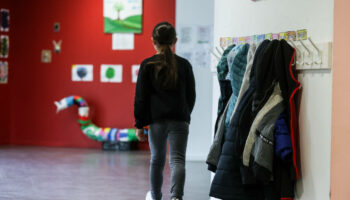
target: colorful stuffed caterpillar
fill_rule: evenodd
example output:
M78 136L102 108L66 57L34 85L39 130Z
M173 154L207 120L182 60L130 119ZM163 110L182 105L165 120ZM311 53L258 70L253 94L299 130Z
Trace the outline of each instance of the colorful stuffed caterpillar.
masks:
M92 123L89 116L89 107L86 101L82 97L76 96L70 96L65 98L64 98L58 102L56 101L54 102L57 107L57 113L75 104L78 108L78 115L79 113L78 121L84 134L90 138L94 140L102 142L103 141L121 141L125 142L130 141L136 141L138 140L135 133L135 129L128 129L106 128L101 128Z

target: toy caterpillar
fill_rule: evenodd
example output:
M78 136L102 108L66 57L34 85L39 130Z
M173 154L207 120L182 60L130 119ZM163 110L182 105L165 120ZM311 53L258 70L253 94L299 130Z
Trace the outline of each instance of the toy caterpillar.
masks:
M82 132L88 137L94 140L102 142L108 141L112 142L117 141L136 141L138 140L135 133L135 129L130 128L126 129L111 128L107 127L105 128L101 128L92 123L89 116L89 107L86 101L82 97L78 96L68 96L59 101L60 102L55 101L54 103L57 107L57 113L73 105L78 106L78 122L80 125Z

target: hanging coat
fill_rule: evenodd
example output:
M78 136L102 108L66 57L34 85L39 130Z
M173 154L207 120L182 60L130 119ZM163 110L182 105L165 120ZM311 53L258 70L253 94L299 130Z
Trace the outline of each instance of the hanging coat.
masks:
M235 107L241 86L247 64L247 56L250 44L243 44L245 45L240 45L234 48L232 51L235 51L235 55L232 59L232 64L230 67L230 78L232 90L232 96L229 105L226 117L225 126L228 129L231 117L231 116Z
M250 123L249 125L250 119L246 120L249 116L249 112L243 112L251 107L252 99L252 95L255 89L254 77L256 64L258 59L261 59L260 54L264 51L266 47L271 41L265 41L257 48L250 76L250 85L247 91L243 96L241 101L237 108L234 116L232 120L229 129L225 133L225 138L216 173L213 180L210 191L210 196L226 200L264 200L264 193L262 188L258 185L254 185L247 187L242 184L241 173L240 174L241 161L240 156L234 153L234 145L235 133L239 127L249 129ZM246 113L248 116L241 116L242 113ZM245 124L239 124L240 122Z
M218 120L218 119L222 113L229 98L230 98L232 91L229 80L226 80L226 77L229 71L228 66L227 60L227 56L231 50L236 46L233 44L226 48L217 66L218 80L219 80L221 95L219 99L218 106L218 113L217 122Z
M278 82L281 88L284 101L288 98L288 110L287 112L290 124L291 135L292 141L294 136L292 132L296 133L297 129L294 98L295 94L299 87L292 70L292 65L294 57L294 49L289 46L285 41L280 41L264 41L258 48L255 56L251 76L252 76L250 87L244 95L232 119L229 129L225 134L225 139L218 165L217 171L213 180L210 192L210 196L227 200L257 200L276 199L276 197L283 199L293 199L294 195L295 176L296 170L292 163L285 162L276 157L273 162L273 171L274 182L270 183L266 186L258 183L247 185L243 185L242 180L242 173L244 168L241 157L245 142L252 122L259 111L266 103L273 91L274 86ZM293 157L295 157L295 149L293 146ZM272 183L275 187L270 187ZM247 177L253 179L255 177Z
M228 104L225 109L224 116L220 116L220 117L219 121L217 121L215 129L215 135L214 140L209 151L206 162L208 165L208 170L214 172L216 171L217 163L218 163L221 151L223 142L223 137L225 129L225 124L228 106ZM250 75L256 49L256 44L252 44L251 46L250 44L249 50L247 56L247 65L243 78L241 87L238 94L237 101L234 108L233 112L234 114L236 110L238 105L244 94L247 90L249 88L250 80ZM232 52L232 49L228 57L228 63L233 63L233 58L234 57L230 58L229 57ZM232 118L232 113L231 116Z

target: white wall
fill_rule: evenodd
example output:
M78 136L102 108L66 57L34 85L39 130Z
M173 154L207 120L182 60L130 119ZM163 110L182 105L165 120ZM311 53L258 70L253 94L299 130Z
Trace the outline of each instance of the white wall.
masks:
M196 104L192 116L192 121L191 121L189 138L187 150L187 160L198 160L203 161L205 160L209 150L211 142L211 120L212 98L212 76L209 68L205 69L193 66L196 83L196 89L197 95ZM183 25L213 25L214 21L214 1L210 0L176 0L176 26ZM176 51L180 51L178 45Z
M262 0L255 2L247 0L216 0L215 5L214 38L214 45L219 46L219 37L232 37L247 36L256 34L275 33L306 28L309 34L315 42L333 41L333 10L334 4L333 0ZM329 70L323 71L318 70L314 71L305 71L298 75L302 84L302 88L299 123L300 123L300 135L301 167L302 177L297 186L297 199L306 200L328 200L330 188L330 166L331 136L331 108L332 104L331 100L332 88L332 72ZM213 101L216 102L218 98L218 87L217 83L213 90ZM213 104L213 114L215 112L217 105Z

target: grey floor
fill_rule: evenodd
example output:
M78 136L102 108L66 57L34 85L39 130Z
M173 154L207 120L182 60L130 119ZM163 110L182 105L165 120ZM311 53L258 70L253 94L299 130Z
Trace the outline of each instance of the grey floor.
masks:
M145 199L145 195L149 188L148 178L149 160L150 157L149 152L106 152L96 149L49 148L39 147L0 147L0 200L141 200ZM208 193L210 185L210 175L204 162L187 162L187 173L184 200L209 200ZM163 197L164 200L169 199L170 181L170 171L167 163L164 174Z

